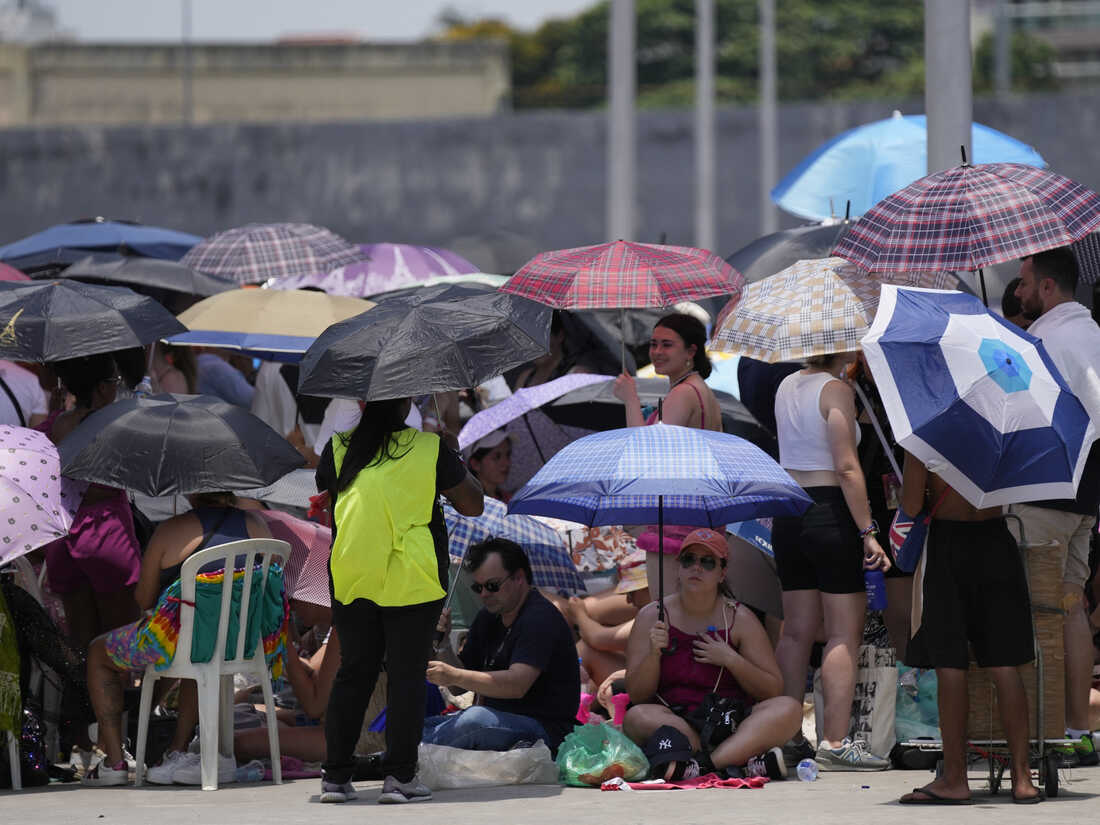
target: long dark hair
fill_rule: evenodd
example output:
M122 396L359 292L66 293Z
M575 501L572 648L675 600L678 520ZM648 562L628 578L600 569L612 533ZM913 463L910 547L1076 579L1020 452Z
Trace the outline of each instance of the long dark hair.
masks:
M706 351L706 331L704 325L696 317L683 313L673 313L663 317L656 323L654 327L664 327L677 333L683 340L686 346L694 345L696 348L694 356L693 367L704 380L712 373L712 365Z
M55 362L52 367L65 389L75 397L79 407L91 409L93 402L93 394L100 383L113 379L118 373L118 366L110 353L93 354Z
M405 398L399 398L365 403L359 424L350 436L338 435L346 449L334 492L338 493L347 488L363 468L380 464L384 461L399 459L409 452L397 453L397 442L392 433L405 428L404 417Z

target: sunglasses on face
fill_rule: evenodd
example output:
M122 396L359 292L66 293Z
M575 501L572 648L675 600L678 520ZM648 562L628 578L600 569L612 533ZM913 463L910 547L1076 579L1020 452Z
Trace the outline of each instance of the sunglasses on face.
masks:
M488 580L484 584L476 582L470 584L470 587L474 594L480 595L483 590L491 594L498 593L503 585L511 576L507 576L501 578Z
M709 572L714 570L718 565L718 559L711 555L696 556L695 554L689 552L681 554L678 558L682 569L689 569L698 563L703 570Z

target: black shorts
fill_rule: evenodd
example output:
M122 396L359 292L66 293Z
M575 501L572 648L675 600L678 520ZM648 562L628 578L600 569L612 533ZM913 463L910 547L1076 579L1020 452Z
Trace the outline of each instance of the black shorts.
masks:
M969 666L971 648L980 667L1018 666L1033 661L1034 653L1032 616L1023 562L1015 541L1002 518L976 522L962 522L934 519L930 525L923 582L923 608L919 627L909 643L905 658L906 665L926 668L943 667L965 669Z
M827 593L844 594L865 592L862 543L840 487L806 487L814 502L801 517L778 517L773 520L772 540L778 575L783 591L814 589Z

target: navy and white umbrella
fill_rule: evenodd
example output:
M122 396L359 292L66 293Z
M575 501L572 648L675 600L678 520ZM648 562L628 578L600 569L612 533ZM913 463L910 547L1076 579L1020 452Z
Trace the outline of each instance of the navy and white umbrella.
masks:
M1073 395L1038 339L988 311L979 299L963 293L883 285L878 312L862 345L898 442L978 508L1074 496L1091 444L1098 435L1080 401Z

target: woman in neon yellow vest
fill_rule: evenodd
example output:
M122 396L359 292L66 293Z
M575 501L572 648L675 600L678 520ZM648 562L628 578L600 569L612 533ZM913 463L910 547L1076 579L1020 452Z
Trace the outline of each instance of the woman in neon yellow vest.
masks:
M353 752L377 677L384 662L388 678L385 778L381 802L407 802L430 797L430 791L416 780L417 755L425 710L425 673L435 629L443 602L449 562L447 535L437 494L442 493L461 514L477 516L483 511L483 490L462 463L454 436L420 432L405 425L412 404L409 398L364 403L361 421L353 431L335 434L323 452L317 472L317 489L328 492L333 522L333 545L329 564L334 628L341 644L341 662L330 696L325 721L327 756L323 766L321 802L342 802L356 795L351 780L354 765Z

